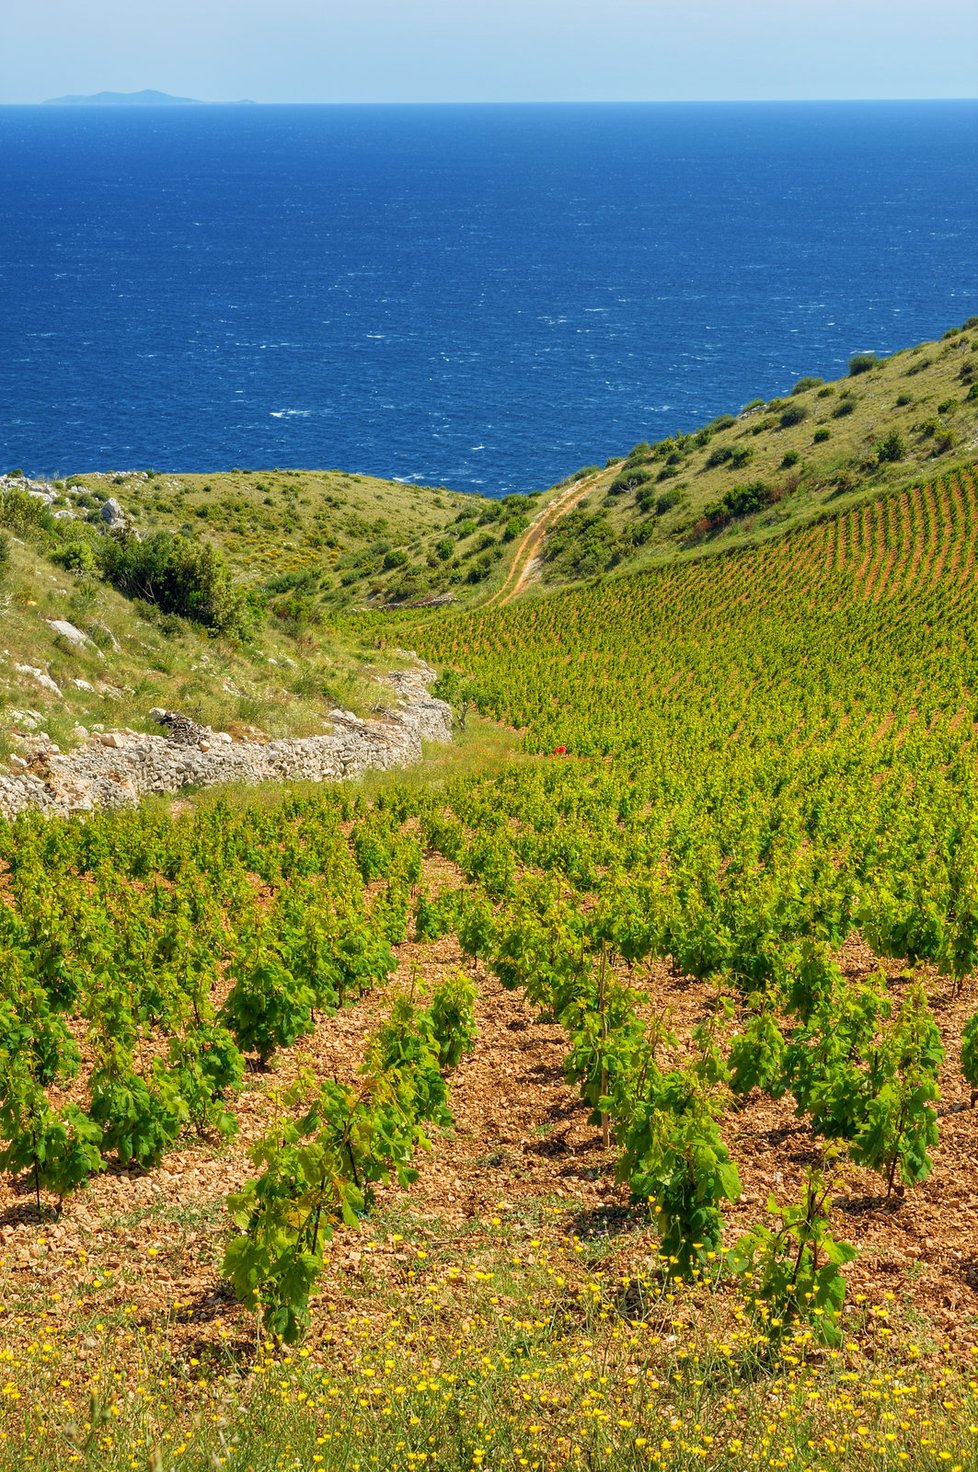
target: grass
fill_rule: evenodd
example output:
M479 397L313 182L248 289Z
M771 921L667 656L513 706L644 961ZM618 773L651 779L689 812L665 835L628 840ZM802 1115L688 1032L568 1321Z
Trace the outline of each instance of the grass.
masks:
M591 1469L738 1472L746 1466L831 1472L973 1468L978 1450L976 1383L967 1370L941 1359L942 1348L902 1324L893 1305L854 1307L846 1348L824 1349L802 1332L772 1361L753 1321L721 1279L681 1288L661 1278L642 1253L646 1229L635 1219L624 1234L640 1266L623 1265L619 1236L588 1241L574 1232L570 1204L545 1201L491 1209L453 1236L402 1206L367 1223L356 1254L324 1291L330 1307L319 1342L285 1354L258 1346L241 1312L217 1298L183 1293L148 1320L131 1311L124 1281L103 1263L79 1254L76 1280L61 1293L44 1283L42 1242L32 1289L25 1292L19 1270L5 1263L6 1325L0 1412L0 1468L65 1469L262 1472L321 1468L330 1472L412 1472L416 1469Z
M151 606L127 600L94 577L69 573L54 566L30 545L13 545L10 571L0 594L3 635L0 656L0 727L0 755L16 750L8 729L26 724L11 712L34 712L29 720L65 751L79 742L75 726L158 730L147 716L153 706L174 709L216 729L258 728L273 737L322 733L329 708L338 705L362 715L394 698L372 675L403 665L403 657L390 650L381 654L323 628L320 642L293 638L270 624L251 645L214 637L184 619L159 616ZM79 651L57 635L46 620L66 619L90 636L92 642ZM17 672L18 664L41 670L59 686L60 696L43 688L32 674Z
M496 583L509 546L507 527L515 514L533 506L523 498L507 497L505 503L482 496L329 471L288 470L246 472L239 470L205 475L87 474L71 477L66 493L77 507L95 512L99 502L111 494L142 529L184 527L220 546L243 581L273 591L280 616L287 620L298 598L333 608L411 600L449 592L466 602Z

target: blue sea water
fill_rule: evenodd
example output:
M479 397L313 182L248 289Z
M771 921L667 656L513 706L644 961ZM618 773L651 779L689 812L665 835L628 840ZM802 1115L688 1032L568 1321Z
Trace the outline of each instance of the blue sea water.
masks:
M333 467L494 493L547 486L577 467L787 388L801 373L838 374L854 350L888 351L939 334L978 310L978 102L934 103L343 107L217 107L140 112L0 107L0 466L50 474L97 468Z

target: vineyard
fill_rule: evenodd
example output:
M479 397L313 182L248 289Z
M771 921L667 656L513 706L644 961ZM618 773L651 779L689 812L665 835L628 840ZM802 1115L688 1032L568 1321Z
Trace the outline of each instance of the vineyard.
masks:
M441 685L477 740L481 715L520 731L523 753L456 776L235 800L218 798L56 822L25 815L0 830L0 1216L6 1399L0 1465L52 1467L594 1467L974 1467L978 1453L974 1387L956 1366L978 1346L978 1140L978 948L976 472L967 464L759 546L529 602L351 620L360 641L412 647L445 669Z

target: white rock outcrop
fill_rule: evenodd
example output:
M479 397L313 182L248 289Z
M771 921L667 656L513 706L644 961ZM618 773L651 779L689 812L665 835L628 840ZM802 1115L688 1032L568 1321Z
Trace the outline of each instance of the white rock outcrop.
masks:
M0 815L9 818L32 806L53 814L135 805L147 793L175 793L187 786L209 786L227 782L339 781L375 769L385 770L409 765L421 758L423 741L444 742L452 740L451 707L429 693L437 673L421 661L415 667L382 677L397 693L397 704L366 721L341 710L328 713L333 729L321 736L283 740L228 742L215 735L207 749L178 745L165 737L124 731L97 733L85 745L66 755L46 753L25 772L0 774Z
M18 663L15 667L16 672L31 677L38 686L60 698L63 698L61 689L49 674L40 668Z
M117 499L109 497L102 505L99 511L100 520L111 528L118 528L126 525L127 517L121 505Z
M48 619L46 621L54 632L65 640L74 648L81 651L90 649L102 656L89 636L67 620L61 619Z

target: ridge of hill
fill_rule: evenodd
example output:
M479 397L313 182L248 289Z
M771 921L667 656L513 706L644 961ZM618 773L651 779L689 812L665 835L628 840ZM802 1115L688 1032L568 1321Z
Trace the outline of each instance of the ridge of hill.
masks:
M69 94L47 100L41 105L51 107L62 106L106 108L129 107L178 107L207 105L198 99L174 95L152 89L144 89L128 93L104 91L93 94Z

